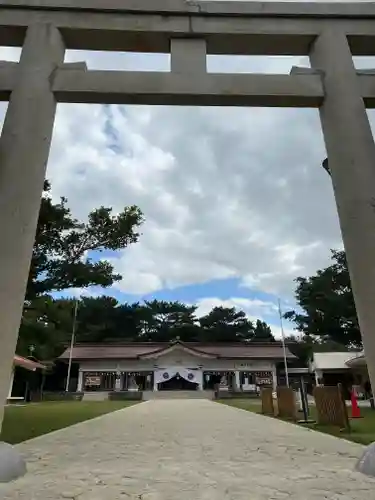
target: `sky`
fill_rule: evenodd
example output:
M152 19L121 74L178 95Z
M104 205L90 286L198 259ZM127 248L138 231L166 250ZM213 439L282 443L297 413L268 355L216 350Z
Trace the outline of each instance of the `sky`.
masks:
M317 110L250 108L221 108L146 106L114 106L62 104L58 106L47 176L51 182L53 199L66 196L75 217L85 219L90 210L101 205L110 206L118 213L127 205L137 204L142 210L146 220L138 243L121 252L104 254L124 278L105 292L123 301L135 301L153 298L184 301L198 306L197 314L204 314L217 305L234 306L245 311L251 319L259 318L268 322L276 336L281 336L277 302L280 297L283 311L294 308L295 277L313 275L316 270L330 264L330 248L340 248L342 243L330 179L321 166L325 151ZM169 56L161 55L68 51L66 61L86 61L90 69L169 71ZM309 66L308 59L299 57L232 57L208 56L208 72L239 72L288 73L293 65ZM0 47L0 60L19 60L19 50ZM356 61L357 67L375 67L375 62L369 57ZM286 334L293 332L293 324L284 323ZM4 103L0 108L0 125L7 107ZM95 288L83 293L100 295L103 291Z

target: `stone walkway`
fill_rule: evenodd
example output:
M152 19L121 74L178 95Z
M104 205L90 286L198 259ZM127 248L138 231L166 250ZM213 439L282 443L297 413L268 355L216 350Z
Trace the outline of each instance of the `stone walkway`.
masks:
M353 471L353 467L362 450L362 446L292 425L205 400L159 400L140 404L30 441L19 446L28 461L29 472L25 477L13 483L0 486L0 499L5 500L122 500L127 499L150 500L325 500L371 500L375 498L375 481Z

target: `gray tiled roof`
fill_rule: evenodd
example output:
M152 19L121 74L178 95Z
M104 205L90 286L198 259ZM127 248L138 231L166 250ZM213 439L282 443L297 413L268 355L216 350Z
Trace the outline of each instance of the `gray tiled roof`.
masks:
M181 341L180 345L185 348L194 350L198 356L200 351L203 354L209 354L221 358L278 359L283 359L283 353L282 344L278 342L270 343L206 343L190 342L182 343ZM137 359L155 352L160 352L164 349L170 348L173 343L133 343L118 343L78 344L73 349L73 358L78 360L99 359ZM58 358L66 361L69 357L70 349L69 348ZM288 359L295 359L294 355L286 348L286 352Z

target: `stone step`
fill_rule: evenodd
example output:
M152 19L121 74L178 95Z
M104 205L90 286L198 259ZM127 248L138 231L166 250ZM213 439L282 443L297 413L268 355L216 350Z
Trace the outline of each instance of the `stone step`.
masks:
M213 391L144 391L143 394L143 400L168 399L213 399Z
M108 400L108 392L85 392L83 397L83 401L104 401Z

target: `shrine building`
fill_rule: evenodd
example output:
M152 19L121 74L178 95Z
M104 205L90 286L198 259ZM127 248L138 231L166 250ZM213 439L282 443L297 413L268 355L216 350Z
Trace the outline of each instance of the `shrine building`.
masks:
M76 344L71 355L69 347L58 359L68 363L71 356L72 363L78 366L78 376L71 390L79 392L102 391L100 392L126 391L213 390L218 384L234 391L258 391L263 386L276 387L279 370L283 370L284 358L283 346L280 342L258 343L209 343L187 342L178 340L168 343L101 343L93 344L86 343ZM291 362L295 357L286 346L286 359Z

